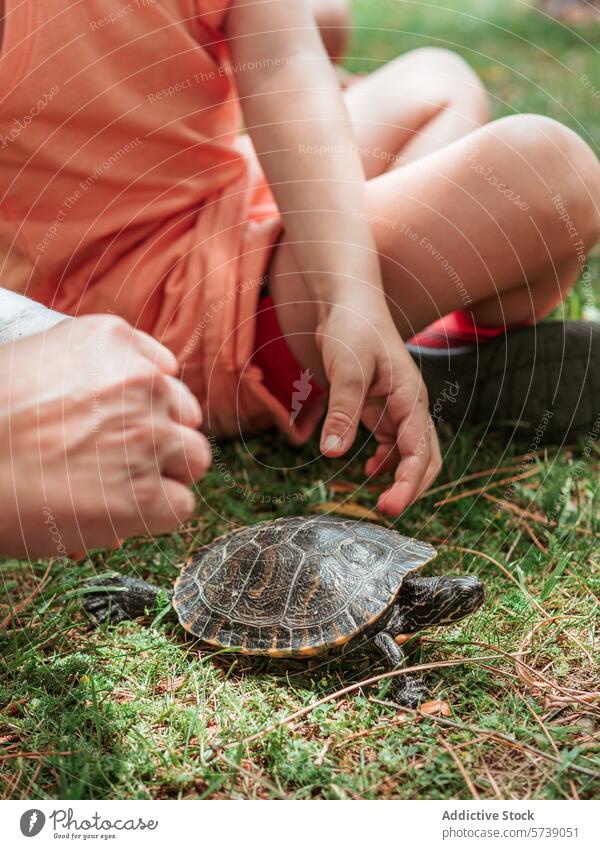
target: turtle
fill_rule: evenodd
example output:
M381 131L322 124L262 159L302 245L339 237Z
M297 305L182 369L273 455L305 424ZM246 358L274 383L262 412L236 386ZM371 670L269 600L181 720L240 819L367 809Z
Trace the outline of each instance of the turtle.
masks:
M315 517L285 517L235 529L198 550L185 564L168 596L183 628L210 646L277 658L311 658L361 647L383 659L391 670L407 665L407 658L399 639L431 625L451 625L477 610L484 601L484 585L475 576L421 576L414 573L437 555L434 546L377 524L326 515ZM154 608L161 588L136 578L116 574L97 581L83 604L96 623L116 622L137 617ZM399 705L414 708L429 694L424 680L405 674L392 679L392 695Z

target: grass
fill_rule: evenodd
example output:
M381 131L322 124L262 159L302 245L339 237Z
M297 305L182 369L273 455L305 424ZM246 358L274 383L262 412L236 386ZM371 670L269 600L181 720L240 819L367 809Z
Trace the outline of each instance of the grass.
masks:
M488 602L479 613L455 627L428 633L422 645L423 662L463 661L452 667L432 669L430 677L441 712L429 716L398 712L384 704L389 684L384 681L336 697L336 691L384 671L361 656L350 662L280 664L206 651L168 617L91 630L82 616L78 596L84 580L101 571L123 570L170 586L181 563L196 547L231 527L281 515L308 514L325 500L338 500L356 511L375 506L376 494L361 487L365 446L346 463L324 461L313 442L300 453L273 436L220 446L213 471L199 489L197 517L176 535L152 540L131 540L120 551L98 552L78 566L55 560L40 592L35 592L48 563L1 562L0 619L11 618L0 635L0 793L6 798L472 798L593 798L600 787L600 706L586 695L600 690L597 637L600 584L599 450L594 440L520 459L530 448L473 430L456 435L442 432L446 465L438 485L451 484L412 507L395 525L407 534L445 542L429 573L472 573L486 581ZM357 31L349 67L365 71L407 49L430 43L458 50L473 63L491 89L497 114L535 110L558 117L589 138L598 137L598 106L580 76L600 82L597 55L585 44L590 32L573 33L516 3L485 0L428 3L356 2ZM534 514L526 520L479 493L448 502L447 498L510 476L510 467L533 473L512 484L497 485L488 492ZM584 300L579 289L564 305L564 315L580 317ZM327 696L333 697L294 721L272 727ZM464 476L489 469L497 473L468 481ZM340 494L340 482L356 484L356 491ZM515 663L519 650L527 667Z

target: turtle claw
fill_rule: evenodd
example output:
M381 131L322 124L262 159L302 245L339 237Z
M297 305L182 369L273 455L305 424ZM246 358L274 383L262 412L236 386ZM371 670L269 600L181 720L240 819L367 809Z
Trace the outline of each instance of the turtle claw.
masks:
M403 676L400 680L393 682L392 693L394 699L400 706L412 709L418 708L419 704L427 699L430 695L429 690L425 682L422 678L415 678L411 676Z
M109 602L101 607L88 612L98 624L102 624L106 623L113 624L117 624L130 618L127 613L117 606Z

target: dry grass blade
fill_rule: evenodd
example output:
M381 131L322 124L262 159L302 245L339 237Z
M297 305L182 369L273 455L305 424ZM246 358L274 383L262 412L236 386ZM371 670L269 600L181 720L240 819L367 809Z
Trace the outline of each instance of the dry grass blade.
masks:
M331 744L329 740L328 740L323 747L315 759L315 766L320 767L323 765L326 756Z
M343 688L318 700L263 729L239 741L235 741L226 745L214 747L217 752L249 744L296 720L304 717L320 706L340 698L365 687L370 686L381 681L414 672L418 672L426 670L457 666L465 664L476 664L484 661L493 660L506 654L502 653L473 658L464 657L447 661L435 662L406 667L373 676Z
M490 482L482 487L464 491L441 501L435 502L434 507L439 507L456 502L468 497L475 495L484 495L488 490L499 486L508 485L533 476L540 474L542 470L534 468L513 476Z
M405 712L401 712L400 715L383 724L378 725L372 728L364 729L360 732L356 732L346 737L341 741L332 747L335 749L345 748L357 740L386 732L392 727L407 723L413 719L410 713Z
M439 742L444 749L448 752L458 769L466 784L473 799L479 800L480 797L471 778L467 772L462 762L454 750L444 739L440 737Z
M560 751L548 731L541 719L517 687L511 684L510 685L511 687L520 700L522 701L526 708L540 728L545 737L557 756L560 756ZM572 779L569 779L569 784L572 796L574 799L578 799L578 792Z
M442 541L444 547L479 556L489 561L502 571L519 589L525 593L530 601L544 617L546 621L555 621L566 618L565 616L559 616L551 617L539 603L531 593L525 591L518 580L512 575L508 569L491 556L477 550L459 546L449 545ZM568 631L564 629L563 633L578 646L579 649L591 660L589 653L577 638Z
M520 519L528 519L546 527L553 527L557 524L554 520L550 521L543 514L534 512L488 493L483 493L483 497L487 500L497 505L502 509L514 513Z
M38 752L17 752L5 754L0 754L0 760L10 760L18 758L27 759L37 759L54 756L66 756L74 754L76 753L73 751L42 751Z
M517 472L522 468L522 464L515 464L509 466L475 472L461 477L449 482L427 490L426 494L429 495L437 494L446 490L455 488L461 484L487 477L500 474L505 474L509 472Z
M347 481L332 481L327 484L327 488L331 493L344 495L364 491L370 494L377 494L390 484L381 483L373 484L355 483Z
M482 767L485 773L487 779L497 799L503 799L507 798L505 794L502 793L499 787L486 762L484 760L482 763Z
M435 494L452 488L464 483L481 478L515 471L517 472L524 468L527 463L531 463L536 458L543 457L547 463L550 459L547 455L547 449L541 449L537 451L532 451L514 458L514 463L508 466L502 467L496 467L462 476L445 484L440 485L427 491L427 495ZM564 446L563 452L573 448L573 446ZM555 459L559 455L555 454L551 459Z
M600 781L600 772L584 767L579 764L571 763L566 764L565 760L555 755L550 754L500 732L462 723L443 717L430 714L427 718L446 727L481 735L507 746L562 766L567 770L572 770L593 778ZM396 707L394 703L382 700L370 699L373 703L392 708ZM418 709L410 712L420 715Z
M533 680L540 689L550 688L564 695L568 701L579 702L588 705L590 702L600 698L600 691L593 691L593 692L572 688L564 687L546 677L544 674L539 672L523 661L523 655L527 652L523 645L517 654L513 654L503 651L496 646L481 641L471 640L470 644L481 648L495 650L506 658L512 659L517 667L517 674L519 667L538 677ZM538 625L551 624L546 620ZM527 682L519 675L517 675L525 683ZM565 617L554 617L554 619L560 619Z
M543 545L527 521L524 518L519 521L526 531L536 548L541 551L544 555L548 555L549 552L547 547Z
M513 513L520 519L525 518L535 522L545 527L549 527L553 528L557 526L556 520L550 520L541 513L535 513L527 509L492 495L489 493L485 492L481 494L483 498L498 505L502 509ZM573 526L572 531L577 534L584 536L597 536L590 529Z
M540 718L518 688L509 683L509 685L518 697L523 703L535 721L539 726L542 732L548 741L551 747L559 757L560 753L557 746Z
M50 561L41 579L30 594L15 606L7 616L0 623L0 629L6 629L15 616L16 616L26 608L43 589L48 579L54 561Z
M530 630L521 644L519 655L527 653L531 647L533 639L538 630L551 624L569 617L565 615L559 615L547 618L543 621L538 623ZM521 666L520 661L517 665L517 672L524 682L536 687L540 689L546 688L548 684L532 679L528 675L529 681L522 677L523 673L520 670ZM594 662L592 657L579 640L567 631L563 631L582 651L586 656L592 666ZM600 693L589 693L588 695L594 699L600 697ZM585 695L585 691L579 691L578 695Z
M284 798L280 790L262 776L240 765L223 755L222 754L221 760L227 764L230 768L249 779L249 780L262 786L274 795L280 798Z

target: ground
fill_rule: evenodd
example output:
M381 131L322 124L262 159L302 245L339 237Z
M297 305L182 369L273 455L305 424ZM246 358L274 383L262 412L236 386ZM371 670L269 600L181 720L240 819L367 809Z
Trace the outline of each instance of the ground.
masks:
M79 599L83 582L93 574L120 568L170 587L180 565L196 547L231 527L281 515L308 514L328 507L359 516L374 506L378 487L361 488L364 450L347 463L319 460L316 442L299 452L273 436L217 447L215 467L198 490L198 514L179 534L155 540L132 540L117 552L97 552L78 566L62 561L0 564L0 793L6 798L497 798L593 798L600 786L600 668L598 664L598 604L600 589L600 451L596 439L549 450L471 429L456 437L442 429L446 465L437 486L394 525L402 532L439 543L440 554L428 573L472 573L487 583L487 603L476 615L454 628L430 632L422 642L422 662L430 664L434 696L422 713L400 712L385 704L388 681L359 686L345 695L337 691L385 671L360 657L353 664L280 665L206 651L166 616L93 631L82 617ZM589 45L595 35L589 30L571 31L517 3L486 0L419 2L356 2L356 30L348 67L363 72L409 48L433 44L457 50L476 66L493 95L496 115L536 110L564 121L590 140L598 137L599 59ZM564 306L567 317L593 316L590 299L581 285Z

